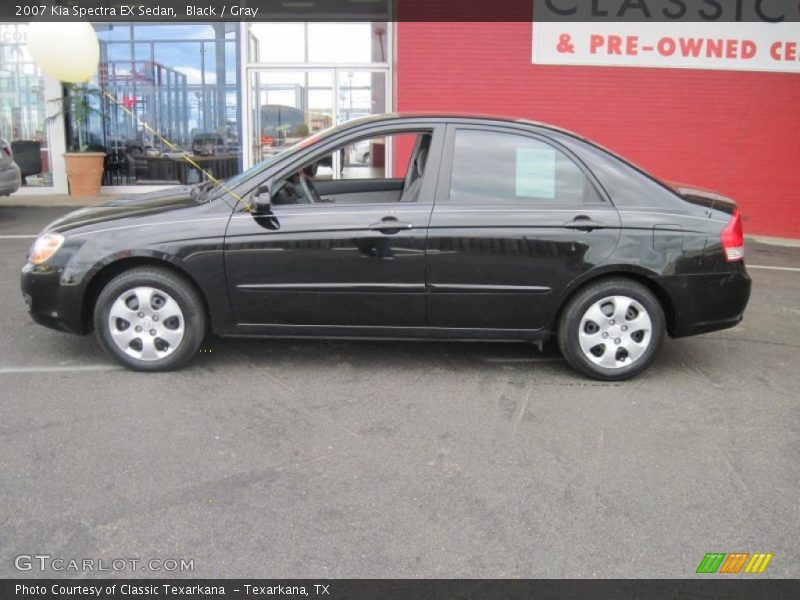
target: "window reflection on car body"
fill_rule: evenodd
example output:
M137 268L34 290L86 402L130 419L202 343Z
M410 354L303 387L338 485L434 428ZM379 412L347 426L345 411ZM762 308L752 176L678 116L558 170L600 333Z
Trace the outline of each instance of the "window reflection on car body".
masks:
M208 180L194 185L190 191L190 197L197 202L205 202L210 201L211 192L218 187L219 182Z

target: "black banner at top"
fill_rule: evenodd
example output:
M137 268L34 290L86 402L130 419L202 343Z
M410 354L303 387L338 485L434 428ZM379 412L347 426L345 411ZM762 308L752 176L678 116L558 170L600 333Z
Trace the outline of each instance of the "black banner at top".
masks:
M0 21L12 22L47 21L143 22L230 21L546 21L633 21L762 22L800 22L800 3L795 0L427 0L3 0L0 4Z

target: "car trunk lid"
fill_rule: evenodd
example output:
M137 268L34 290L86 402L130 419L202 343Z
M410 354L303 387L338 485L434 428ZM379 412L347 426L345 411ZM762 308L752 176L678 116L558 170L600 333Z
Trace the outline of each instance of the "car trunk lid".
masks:
M667 183L679 196L688 202L705 207L722 211L732 216L737 206L736 202L732 199L717 192L695 186L672 182Z

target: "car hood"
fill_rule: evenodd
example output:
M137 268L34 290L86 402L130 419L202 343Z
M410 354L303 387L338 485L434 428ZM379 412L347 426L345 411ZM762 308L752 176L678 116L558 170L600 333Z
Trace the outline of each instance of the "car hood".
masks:
M710 190L694 186L673 182L667 182L669 186L685 200L691 203L706 207L723 211L727 213L731 214L736 207L736 202L731 198Z
M194 186L182 186L174 188L118 199L102 205L84 208L71 212L48 225L44 230L62 232L76 228L99 224L108 225L118 220L127 218L148 216L160 213L172 213L180 210L198 206L199 202L192 198L191 191Z

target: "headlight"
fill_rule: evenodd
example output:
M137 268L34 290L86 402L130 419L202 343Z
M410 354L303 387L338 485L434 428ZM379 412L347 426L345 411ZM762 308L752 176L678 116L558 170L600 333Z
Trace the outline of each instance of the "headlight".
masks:
M57 251L61 247L65 240L64 236L58 233L50 232L41 235L37 238L32 247L30 252L29 261L31 264L38 265L43 263L50 259Z

